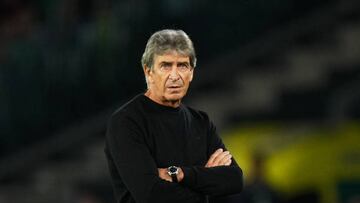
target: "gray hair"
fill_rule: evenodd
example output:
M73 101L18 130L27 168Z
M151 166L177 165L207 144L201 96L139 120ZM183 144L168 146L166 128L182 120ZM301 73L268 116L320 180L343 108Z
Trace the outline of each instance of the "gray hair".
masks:
M154 64L154 58L155 54L158 55L162 55L170 51L175 51L180 54L185 56L189 56L190 63L191 67L195 68L196 64L196 56L192 41L189 37L185 32L181 30L175 30L167 29L161 30L156 32L150 37L148 41L144 52L141 61L143 68L146 64L147 67L152 68Z

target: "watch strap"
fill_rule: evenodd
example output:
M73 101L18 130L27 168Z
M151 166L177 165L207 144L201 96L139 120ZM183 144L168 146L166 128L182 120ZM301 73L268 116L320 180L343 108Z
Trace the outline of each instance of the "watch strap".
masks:
M174 183L178 183L177 175L176 174L172 174L171 176L172 180Z
M172 179L172 182L177 183L178 183L177 175L178 173L178 169L179 171L178 167L174 166L171 166L167 168L168 172L168 173Z

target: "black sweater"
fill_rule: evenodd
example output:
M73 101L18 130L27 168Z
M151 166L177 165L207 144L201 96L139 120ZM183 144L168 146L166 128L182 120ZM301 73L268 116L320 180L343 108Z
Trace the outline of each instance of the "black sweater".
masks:
M142 203L152 202L157 203L201 203L208 202L208 195L225 195L241 192L243 185L242 171L233 159L231 166L222 166L210 168L204 167L211 154L217 149L225 147L218 135L214 125L210 122L206 113L192 109L182 104L177 108L168 107L156 103L142 94L137 96L117 110L110 119L107 131L105 151L108 162L116 199L121 203L137 202ZM158 168L165 168L172 165L181 167L184 173L184 179L179 183L173 183L162 180L158 176Z

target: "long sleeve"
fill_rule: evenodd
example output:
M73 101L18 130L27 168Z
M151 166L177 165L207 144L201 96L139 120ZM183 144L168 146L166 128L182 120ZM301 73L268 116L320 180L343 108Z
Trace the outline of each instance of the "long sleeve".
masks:
M209 195L225 195L237 193L241 192L243 188L243 174L241 169L232 157L232 162L230 166L222 166L207 168L203 166L199 166L183 167L185 177L182 184L185 186L190 188L195 191ZM208 159L218 148L227 149L218 135L215 127L212 122L209 121L207 115L205 114L207 122L208 130Z
M138 123L128 117L120 115L113 116L109 123L107 133L106 148L115 168L111 170L116 170L123 183L128 190L135 201L141 203L154 202L158 203L167 202L183 202L194 203L203 202L204 196L190 189L179 184L167 182L158 177L158 173L157 166L150 152L144 137L144 133Z

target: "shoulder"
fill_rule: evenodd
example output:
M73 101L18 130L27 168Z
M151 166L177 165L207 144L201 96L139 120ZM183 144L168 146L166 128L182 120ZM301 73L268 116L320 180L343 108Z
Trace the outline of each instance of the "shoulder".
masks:
M142 107L142 97L139 93L139 95L137 95L127 102L115 110L112 114L110 118L111 121L113 121L125 119L137 119L135 118L141 116L141 112L143 112Z
M142 133L145 125L143 120L144 118L143 108L141 95L137 95L114 111L114 112L110 117L107 123L107 137L120 137L124 138L129 136L134 137L134 135L138 135Z

